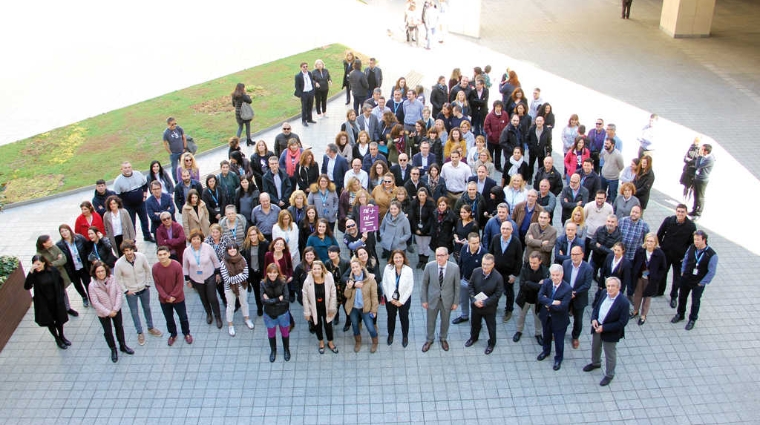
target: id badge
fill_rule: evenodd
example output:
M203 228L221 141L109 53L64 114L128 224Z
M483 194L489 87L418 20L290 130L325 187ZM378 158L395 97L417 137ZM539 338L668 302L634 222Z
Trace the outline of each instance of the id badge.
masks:
M423 224L422 223L418 223L418 228L421 229L423 228Z
M694 276L698 275L699 271L698 268L695 267L693 270L693 275L696 275Z
M199 270L195 273L198 275L202 275L203 273L203 271L201 270Z
M323 216L327 217L329 213L328 209L324 208L326 209L323 209Z
M646 279L647 277L648 279L649 272L650 271L646 270L642 272L642 277Z

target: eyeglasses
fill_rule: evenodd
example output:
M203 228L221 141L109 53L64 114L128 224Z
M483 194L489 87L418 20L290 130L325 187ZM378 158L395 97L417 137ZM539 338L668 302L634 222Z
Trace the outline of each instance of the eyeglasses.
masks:
M602 123L597 122L596 124L597 126L601 126L604 124Z
M185 162L193 162L191 161L193 160L188 158L183 161Z
M394 182L390 181L384 181L384 183L385 183L389 184Z
M164 222L168 221L171 221L171 218L169 217L165 217L167 218L163 218L160 220Z
M345 228L353 228L357 226L354 224L349 224L345 226L347 227Z
M281 129L284 131L288 131L292 129L289 127L285 127Z

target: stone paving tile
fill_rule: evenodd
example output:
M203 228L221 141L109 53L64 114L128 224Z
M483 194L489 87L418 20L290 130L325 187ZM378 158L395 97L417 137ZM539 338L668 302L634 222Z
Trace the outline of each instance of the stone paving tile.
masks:
M462 345L469 335L468 325L450 326L451 351L445 354L436 343L426 355L419 352L424 339L424 313L415 302L411 312L410 346L385 346L385 311L380 308L380 349L371 356L366 335L361 353L353 354L351 334L336 330L335 342L341 353L318 355L314 338L300 321L292 337L293 360L284 364L280 351L277 362L270 365L263 323L257 319L254 332L242 332L234 339L204 322L198 298L188 290L188 311L195 342L191 347L181 342L167 348L165 338L148 338L145 347L138 347L131 322L125 319L127 341L138 352L133 356L122 356L115 366L109 361L100 326L89 309L65 327L74 344L68 351L57 351L46 332L35 325L30 311L0 356L0 423L119 423L242 423L265 418L272 423L410 423L449 423L455 421L490 423L504 419L519 423L756 423L758 389L757 331L736 341L736 324L757 325L750 303L736 303L735 293L749 300L760 295L753 278L759 273L756 254L713 231L709 242L720 254L719 276L705 295L697 328L690 332L668 322L673 313L665 299L655 298L647 325L641 328L632 323L619 347L618 373L611 387L599 388L600 373L585 374L579 369L589 361L590 337L584 330L579 351L568 347L561 372L552 372L550 363L534 361L540 349L530 337L530 322L522 342L513 344L514 321L497 325L498 341L494 354L484 357L482 343L466 350ZM646 109L667 110L684 126L704 125L715 134L724 125L686 115L703 114L711 108L688 108L694 77L709 96L730 92L733 88L701 70L684 81L677 71L691 68L682 60L710 61L709 50L696 42L680 43L656 35L656 20L633 21L623 33L630 38L609 37L606 30L572 32L573 36L589 38L577 51L551 39L591 7L617 14L617 3L591 2L565 17L551 4L539 4L549 22L524 35L525 43L500 47L518 49L511 53L543 64L548 71L636 104ZM60 221L72 222L78 212L73 206L91 194L80 193L45 203L10 210L1 216L0 233L18 236L0 239L0 253L29 253L38 233L54 233ZM665 50L649 57L671 73L649 80L673 98L615 89L622 77L641 87L638 58L623 55L631 45ZM339 99L329 105L331 117L305 129L293 122L295 131L313 146L318 159L340 123L344 107ZM521 25L496 26L497 3L485 0L482 45L516 38ZM669 197L656 193L644 219L655 227L672 209ZM757 157L737 154L749 143L729 138L720 142L752 171ZM387 77L406 73L410 64L393 56L379 56ZM591 55L597 50L614 53L614 59L624 65L611 74L600 71L610 59ZM215 169L223 152L203 156L201 170ZM722 38L726 57L742 56L743 48ZM449 52L472 41L451 37L439 53ZM536 14L526 7L514 22L526 25L536 20ZM634 16L652 15L654 6L636 2ZM421 63L414 63L428 81L440 73ZM391 1L377 12L390 16L401 3ZM159 329L165 328L153 294L153 315ZM155 261L151 246L138 241L139 249ZM722 103L732 114L747 102ZM676 45L689 44L689 53L672 54ZM409 53L390 42L377 47L383 53L392 48ZM570 59L581 55L593 65L584 67ZM749 130L757 128L755 121L738 114ZM298 319L302 311L296 303L291 310ZM529 56L532 51L544 55L538 59ZM261 136L271 141L276 131Z

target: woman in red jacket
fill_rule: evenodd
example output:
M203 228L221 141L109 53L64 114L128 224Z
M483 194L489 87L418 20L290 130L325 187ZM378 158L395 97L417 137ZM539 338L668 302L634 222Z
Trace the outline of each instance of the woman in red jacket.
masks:
M502 147L499 144L499 139L502 132L509 122L509 116L504 110L504 103L500 100L498 100L493 103L493 109L486 117L484 123L484 128L487 138L487 148L492 157L497 171L502 171L501 158Z
M585 140L579 136L576 138L572 148L567 153L564 160L564 164L566 179L569 183L570 176L572 176L576 171L581 169L582 164L585 159L590 157L590 151L585 145Z
M95 214L95 209L90 201L84 201L80 204L81 212L82 212L75 221L75 233L87 238L88 238L88 231L89 227L93 226L97 227L104 235L106 232L102 218L99 214Z

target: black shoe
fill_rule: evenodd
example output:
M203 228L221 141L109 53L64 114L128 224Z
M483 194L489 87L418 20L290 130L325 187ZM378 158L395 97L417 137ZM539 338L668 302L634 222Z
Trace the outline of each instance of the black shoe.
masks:
M555 361L553 366L553 370L556 371L560 370L561 366L561 361Z
M408 337L403 337L402 340L402 347L406 348L407 347L409 342Z
M68 347L60 338L56 337L55 340L55 341L57 345L60 349L67 349Z
M677 314L671 319L671 323L675 323L674 324L682 321L685 320L684 316L682 316L678 314Z
M145 242L156 243L156 239L151 236L144 237L144 239Z
M257 310L257 316L261 317L262 315L263 317L263 310Z
M677 306L677 298L673 297L671 297L670 303L670 307L672 308L676 308Z
M543 346L543 342L544 343L542 335L536 335L535 337L536 341L539 346Z
M308 123L305 121L303 121L302 124L303 127L308 127Z
M65 344L66 346L70 346L72 345L71 341L66 338L66 337L62 335L58 338L60 338L61 342Z
M389 345L389 346L393 344L394 340L394 339L393 335L389 335L387 339L387 345Z
M351 327L351 323L347 321L343 328L343 332L347 332Z
M296 297L295 293L291 292L289 298L289 302L291 303L295 302L296 298Z
M407 252L409 253L413 253L415 252L414 247L413 245L408 245L407 248Z
M464 347L469 347L473 345L478 340L474 340L471 338L467 340L464 345L466 346Z
M125 345L125 346L120 347L120 351L124 353L129 355L133 355L135 353L134 350L129 347Z
M111 348L111 360L114 364L115 363L118 361L118 353L116 348L114 347L115 348Z
M67 312L70 315L74 317L78 317L79 315L79 314L76 310L72 309L68 309Z
M221 329L223 325L221 318L217 316L216 319L216 327L219 329Z
M585 372L589 372L593 370L601 368L601 365L595 365L592 363L585 365L582 370Z
M541 352L537 357L537 361L542 361L549 356L549 353L547 353Z
M513 342L517 343L521 339L522 333L520 332L516 332L513 337Z
M689 320L687 323L686 327L685 325L685 330L689 331L693 329L695 324L695 320Z
M316 121L312 120L307 120L307 123L311 123L313 124L317 123Z
M467 317L461 317L461 316L452 320L452 324L457 324L461 323L466 322L469 320Z
M488 345L484 352L486 355L490 355L493 352L494 346L490 345Z
M613 377L609 377L605 376L600 382L599 386L607 386L613 379Z
M211 324L213 322L213 318L212 314L207 314L207 316L206 320L207 324Z

